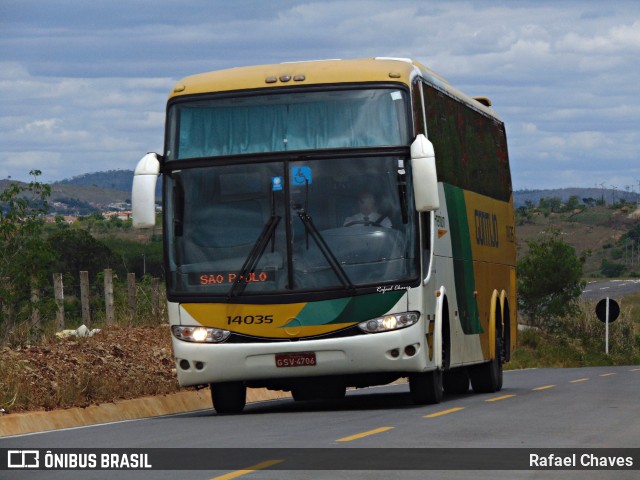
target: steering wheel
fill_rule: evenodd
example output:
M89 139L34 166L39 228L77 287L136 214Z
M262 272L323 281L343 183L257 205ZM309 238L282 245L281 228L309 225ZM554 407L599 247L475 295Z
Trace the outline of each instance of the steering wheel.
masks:
M381 224L384 220L388 218L388 216L384 215L380 217L379 217L377 221L373 222L366 222L363 220L356 220L352 221L342 226L347 227L358 225L379 227L383 226Z

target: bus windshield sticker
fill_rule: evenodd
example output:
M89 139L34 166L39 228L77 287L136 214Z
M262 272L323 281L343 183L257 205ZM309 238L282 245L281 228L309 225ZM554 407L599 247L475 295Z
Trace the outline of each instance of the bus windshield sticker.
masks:
M303 186L306 184L312 184L312 172L310 167L306 166L299 166L297 167L292 167L291 176L291 180L292 186Z
M272 190L274 192L283 190L283 178L280 176L275 176L271 178Z

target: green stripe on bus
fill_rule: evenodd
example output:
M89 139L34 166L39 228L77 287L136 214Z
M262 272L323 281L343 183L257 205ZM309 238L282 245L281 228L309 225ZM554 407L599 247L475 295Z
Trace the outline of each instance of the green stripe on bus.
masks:
M405 293L404 289L380 294L375 294L339 299L308 303L300 312L295 320L297 325L304 326L312 326L332 324L357 323L386 314L401 298Z
M475 282L471 241L464 191L457 187L443 183L451 233L451 238L454 269L454 276L460 321L464 334L471 334L483 333L480 321L477 300L474 294L475 288Z

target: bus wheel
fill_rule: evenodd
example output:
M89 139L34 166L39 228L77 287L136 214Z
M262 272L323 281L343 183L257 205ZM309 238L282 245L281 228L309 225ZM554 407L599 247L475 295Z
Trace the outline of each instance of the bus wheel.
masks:
M496 392L502 389L503 381L503 346L502 337L496 336L496 354L494 359L490 362L479 365L469 367L469 375L474 392L479 393L491 393Z
M441 402L443 397L443 374L442 370L438 369L433 371L409 375L409 384L411 396L415 404L436 404Z
M463 394L469 392L469 376L467 368L462 367L449 370L444 372L443 385L444 392L450 394Z
M241 382L221 382L221 383L210 384L213 405L216 411L220 414L232 414L239 413L244 409L246 402L246 386Z

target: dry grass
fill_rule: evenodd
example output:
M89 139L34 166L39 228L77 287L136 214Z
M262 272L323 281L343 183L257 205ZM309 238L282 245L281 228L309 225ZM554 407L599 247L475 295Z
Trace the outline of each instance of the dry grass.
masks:
M131 327L111 326L90 338L72 339L60 339L48 335L41 344L24 346L16 348L3 347L0 358L0 406L10 412L55 409L81 406L149 395L170 393L178 390L171 350L169 326L153 327Z
M609 325L609 355L606 354L605 341L605 324L595 317L595 302L585 302L581 304L579 313L572 317L557 320L545 326L544 330L530 329L519 332L518 347L506 368L512 369L542 367L574 367L608 365L631 365L640 364L640 333L638 317L640 313L640 303L625 302L621 303L621 314L619 319Z

